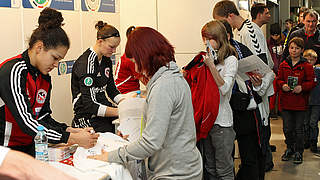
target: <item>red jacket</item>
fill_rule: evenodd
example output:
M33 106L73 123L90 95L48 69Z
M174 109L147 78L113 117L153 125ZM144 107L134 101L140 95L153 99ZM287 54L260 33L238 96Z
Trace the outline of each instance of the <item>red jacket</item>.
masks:
M66 131L67 125L56 121L51 117L50 100L51 91L52 87L51 82L51 77L48 75L43 75L40 71L30 64L30 59L28 55L28 49L21 54L5 61L0 65L0 113L0 145L5 146L26 146L32 144L33 140L37 133L37 125L43 125L48 139L49 143L67 143L70 133Z
M316 84L314 80L315 80L315 77L312 65L308 63L305 59L301 57L300 61L294 66L292 68L292 63L290 58L287 59L280 64L277 79L277 84L279 89L280 97L280 104L282 109L287 110L305 110L307 109L309 93L314 88ZM298 85L301 85L302 88L302 92L298 94L291 92L293 91L286 92L282 90L282 85L287 84L288 76L291 76L298 77Z
M194 111L194 117L196 126L197 136L197 140L200 140L202 138L206 138L209 132L213 126L217 116L218 115L220 98L219 91L218 87L215 82L208 67L204 64L203 59L204 52L200 52L184 69L186 73L185 77L191 89L192 96L192 100Z
M121 93L124 94L130 92L135 91L140 89L140 86L139 79L138 79L141 75L136 72L135 69L135 64L128 58L124 54L118 62L116 69L116 77L115 82L116 86Z

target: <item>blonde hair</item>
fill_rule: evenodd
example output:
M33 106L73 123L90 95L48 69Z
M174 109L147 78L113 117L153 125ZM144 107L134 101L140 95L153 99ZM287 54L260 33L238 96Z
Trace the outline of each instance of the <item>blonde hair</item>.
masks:
M225 27L221 22L214 20L205 24L201 30L202 38L213 39L217 42L219 47L218 52L218 61L219 63L223 63L225 58L229 57L229 56L233 55L237 57L237 54L235 50L230 44L227 36L227 32Z
M310 57L317 58L318 56L316 52L312 49L308 49L304 51L303 56L304 57L308 57L309 56Z

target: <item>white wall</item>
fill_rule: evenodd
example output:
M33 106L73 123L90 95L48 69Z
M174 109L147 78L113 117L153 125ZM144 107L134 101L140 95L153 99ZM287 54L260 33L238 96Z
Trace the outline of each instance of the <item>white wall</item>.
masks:
M132 25L139 26L148 26L156 29L166 37L169 41L175 47L177 64L181 67L185 65L192 60L192 58L200 51L205 49L201 38L201 29L204 24L212 19L212 9L217 0L203 0L199 1L191 0L148 0L121 0L120 5L120 28L122 33L122 37L125 37L125 32L128 27ZM121 41L121 52L124 52L125 41Z
M199 1L193 0L116 0L116 13L86 12L79 11L80 7L80 0L76 0L76 11L61 11L65 20L65 29L71 41L71 46L65 60L75 60L87 48L94 44L96 35L96 31L94 28L95 23L99 20L105 21L120 29L122 39L121 44L117 50L116 56L117 60L124 51L126 40L125 33L127 28L132 25L153 27L163 34L175 48L177 64L181 67L187 64L200 51L205 49L201 37L201 29L204 24L212 19L212 11L213 7L218 0L203 0ZM36 25L37 19L41 10L31 9L25 9L21 7L19 8L0 8L0 22L4 22L0 31L0 62L19 53L27 48L27 41ZM53 82L53 86L51 106L53 111L53 117L59 121L70 123L73 117L73 113L71 101L70 74L58 76L57 70L53 70L51 74Z
M0 8L0 22L2 23L0 31L0 60L1 62L7 58L17 55L17 52L21 52L23 50L22 35L22 22L21 11L20 9L8 8Z

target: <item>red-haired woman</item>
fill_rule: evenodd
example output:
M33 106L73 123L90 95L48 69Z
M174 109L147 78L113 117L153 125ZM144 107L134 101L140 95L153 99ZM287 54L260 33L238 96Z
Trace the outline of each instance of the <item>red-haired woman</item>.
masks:
M136 71L142 74L149 79L147 86L147 94L144 118L146 125L141 138L137 141L129 145L108 153L104 152L100 155L90 157L96 159L123 164L133 160L142 160L148 157L148 179L189 179L198 180L202 179L202 162L200 153L196 147L196 133L193 115L193 111L190 88L180 72L178 67L175 62L174 51L173 47L164 36L152 28L144 27L139 27L132 32L128 38L125 52L128 58L135 62Z

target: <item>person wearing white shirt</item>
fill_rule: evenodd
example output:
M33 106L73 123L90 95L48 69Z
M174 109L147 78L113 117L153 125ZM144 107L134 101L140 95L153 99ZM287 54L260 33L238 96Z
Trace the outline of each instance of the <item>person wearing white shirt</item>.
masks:
M270 141L271 133L270 120L269 115L270 111L269 106L269 98L268 100L269 95L265 96L266 92L266 91L259 89L263 89L263 85L259 85L261 86L257 88L254 86L254 90L260 91L259 96L264 97L262 102L258 106L260 110L263 121L263 135L265 139L266 153L265 166L265 170L266 172L272 170L274 166L272 154L269 142ZM266 53L267 57L267 64L271 65L270 64L272 59L270 52L266 49L268 49L265 37L261 29L261 27L265 24L269 23L271 18L270 12L266 5L263 3L257 3L251 6L251 15L253 23L251 24L255 24L260 27L256 29L256 34L259 39L261 39L261 42L262 48L267 50L265 53ZM262 80L263 83L266 88L272 87L273 90L273 87L272 78L267 78L263 77ZM272 70L274 65L272 62L272 66L269 66ZM266 74L270 76L273 75L271 74L273 73Z
M204 176L204 179L219 179L223 180L228 179L234 179L234 174L233 170L234 166L232 156L235 137L235 132L233 129L233 116L231 107L229 103L238 67L238 62L235 51L229 43L227 36L227 33L222 23L218 21L210 21L201 29L203 41L207 44L208 47L212 47L213 51L209 48L204 62L209 69L219 89L220 99L218 115L214 124L207 137L203 141Z

